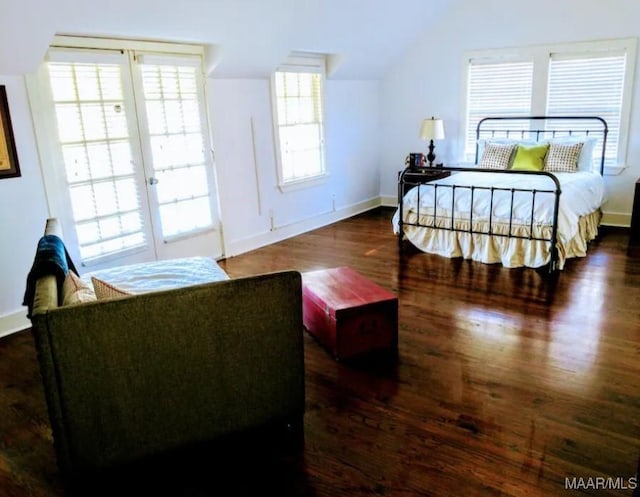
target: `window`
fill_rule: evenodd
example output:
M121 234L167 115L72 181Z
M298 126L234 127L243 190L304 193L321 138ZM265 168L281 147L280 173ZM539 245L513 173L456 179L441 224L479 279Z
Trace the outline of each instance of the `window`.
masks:
M595 115L604 118L608 125L607 148L605 152L605 165L616 166L620 144L620 132L622 115L626 60L626 53L606 53L599 56L587 56L555 54L550 55L547 109L547 115Z
M208 161L202 122L203 118L198 89L199 82L197 70L200 63L199 59L192 59L189 65L185 59L179 65L168 64L160 57L144 56L138 57L143 90L147 122L148 142L154 178L157 182L157 200L163 233L167 238L204 228L212 223L207 175Z
M475 156L475 132L478 121L483 117L505 115L595 115L605 118L609 127L605 164L610 171L622 168L625 160L636 45L635 39L583 43L481 52L469 54L465 112L464 161L472 161ZM563 126L555 122L546 126Z
M52 61L47 64L67 187L81 255L83 260L123 250L144 246L148 240L143 228L141 197L134 164L130 130L127 120L128 105L125 101L122 79L122 69L120 63L97 63ZM55 53L50 53L50 59L56 60ZM67 54L61 55L58 59L64 59Z
M46 169L45 180L54 175L52 192L65 198L58 202L61 217L75 229L73 240L83 263L145 251L149 253L148 259L163 258L166 244L183 237L214 230L214 188L212 178L212 159L209 151L200 54L146 52L142 50L99 48L89 50L56 46L49 50L38 81L43 104L52 116L51 128L56 131L47 135L48 145L54 156Z
M465 156L470 156L468 160L472 160L475 154L476 130L479 121L485 117L531 115L531 110L533 62L513 62L491 63L474 62L470 64L468 78L469 84L467 102L467 128L472 131L466 135L465 148ZM521 124L516 121L509 121L507 126L522 129Z
M276 132L276 141L278 153L278 165L280 186L294 185L321 177L325 175L324 154L323 81L325 76L322 67L324 60L309 58L311 65L284 65L274 75L272 81L274 105L274 117Z

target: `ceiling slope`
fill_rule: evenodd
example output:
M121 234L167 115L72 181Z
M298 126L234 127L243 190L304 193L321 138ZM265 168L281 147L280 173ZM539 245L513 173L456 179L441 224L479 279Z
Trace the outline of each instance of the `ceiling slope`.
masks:
M207 46L209 71L212 77L265 77L292 51L305 51L332 55L332 77L346 79L377 79L382 77L394 61L403 55L438 18L446 8L450 8L453 0L396 0L392 2L381 0L141 0L0 0L0 74L20 74L35 70L55 34L67 34L199 43Z

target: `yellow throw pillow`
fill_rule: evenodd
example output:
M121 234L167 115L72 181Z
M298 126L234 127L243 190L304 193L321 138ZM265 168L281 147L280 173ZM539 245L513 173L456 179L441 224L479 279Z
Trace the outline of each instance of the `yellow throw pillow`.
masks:
M119 288L93 276L91 278L97 299L101 300L119 298L132 295L134 294L130 292Z
M548 144L530 146L518 145L516 151L511 170L536 171L540 171L544 169L545 164L544 160L550 145Z

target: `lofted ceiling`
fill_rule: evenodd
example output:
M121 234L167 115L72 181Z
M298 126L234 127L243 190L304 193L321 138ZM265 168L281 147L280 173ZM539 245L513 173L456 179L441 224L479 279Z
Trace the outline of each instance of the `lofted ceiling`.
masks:
M0 74L18 74L35 71L54 35L67 34L202 43L208 48L208 69L212 77L260 77L269 74L291 51L307 51L332 55L333 77L347 79L376 79L382 77L391 64L404 53L439 16L453 0L293 0L0 0Z

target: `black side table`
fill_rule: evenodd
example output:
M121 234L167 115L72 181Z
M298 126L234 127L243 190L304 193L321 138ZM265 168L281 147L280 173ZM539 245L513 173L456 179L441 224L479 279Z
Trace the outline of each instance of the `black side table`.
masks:
M399 182L398 187L398 202L400 202L406 193L412 188L417 185L444 178L451 175L451 171L434 168L425 167L419 170L410 168L406 169L403 176L403 171L398 171L398 178Z

